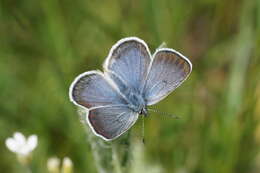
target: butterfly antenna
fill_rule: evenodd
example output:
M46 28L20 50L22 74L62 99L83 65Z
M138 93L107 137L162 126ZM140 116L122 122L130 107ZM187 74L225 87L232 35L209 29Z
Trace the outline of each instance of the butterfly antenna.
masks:
M164 112L159 111L155 109L148 108L148 111L154 112L161 115L167 116L172 118L179 119L179 117L175 115L166 113Z
M145 131L144 124L144 116L142 116L142 141L144 145L145 143L145 137L144 139L145 135L144 137L145 133L144 135Z
M167 46L166 42L162 42L157 49L166 48Z

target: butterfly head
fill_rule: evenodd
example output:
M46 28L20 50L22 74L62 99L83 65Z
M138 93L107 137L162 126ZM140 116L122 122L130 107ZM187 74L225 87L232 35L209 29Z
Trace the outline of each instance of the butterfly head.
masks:
M143 107L139 113L140 115L144 115L145 117L148 116L148 111L146 107Z

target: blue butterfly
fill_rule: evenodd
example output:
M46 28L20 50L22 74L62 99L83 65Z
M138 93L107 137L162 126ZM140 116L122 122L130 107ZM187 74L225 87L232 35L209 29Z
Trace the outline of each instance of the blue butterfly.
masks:
M112 47L103 65L104 72L98 71L90 71L80 74L73 82L70 87L70 99L74 104L83 108L87 111L86 119L93 132L98 136L108 141L117 138L129 129L137 120L140 115L147 115L147 106L153 105L160 101L168 95L175 89L188 77L192 70L192 64L187 58L175 50L167 48L159 48L152 56L147 45L144 41L136 37L129 37L120 40Z

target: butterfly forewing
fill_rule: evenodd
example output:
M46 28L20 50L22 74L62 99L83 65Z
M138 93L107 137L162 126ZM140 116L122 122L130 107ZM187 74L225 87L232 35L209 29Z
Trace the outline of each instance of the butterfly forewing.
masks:
M127 38L129 39L124 39L118 42L111 50L109 56L105 62L104 66L105 70L110 76L119 86L119 87L123 87L122 84L139 92L144 85L148 70L151 59L150 53L146 44L142 40L135 38Z
M157 103L169 94L183 82L191 72L192 66L188 59L179 53L171 49L159 49L154 55L153 60L150 71L149 71L145 87L143 93L148 105L151 105Z
M119 105L126 104L125 100L123 98L109 82L104 76L101 72L95 71L91 71L81 75L77 78L75 80L71 86L71 90L70 95L72 101L76 104L82 106L86 108L91 108L101 106L115 105Z

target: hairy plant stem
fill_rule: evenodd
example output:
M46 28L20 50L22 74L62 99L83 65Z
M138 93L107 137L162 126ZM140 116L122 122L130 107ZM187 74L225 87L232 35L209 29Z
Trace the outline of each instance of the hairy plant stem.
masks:
M130 136L128 131L126 135L125 135L119 138L114 141L108 142L95 135L91 130L88 125L86 121L86 111L82 109L79 109L78 113L85 127L85 130L87 134L87 140L90 144L94 159L95 164L98 172L101 173L118 173L127 172L127 167L129 166L130 154L129 156L130 150Z

